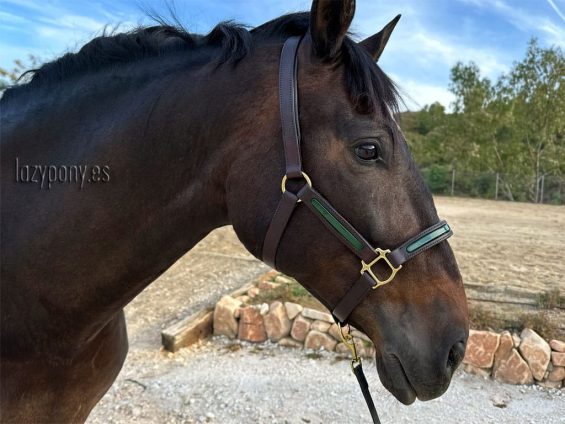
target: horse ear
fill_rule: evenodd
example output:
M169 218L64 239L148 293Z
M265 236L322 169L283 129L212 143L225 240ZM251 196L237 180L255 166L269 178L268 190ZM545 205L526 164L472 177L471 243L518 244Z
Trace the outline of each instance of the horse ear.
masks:
M334 58L340 50L341 46L354 15L355 7L355 0L313 0L310 16L310 33L312 40L314 53L319 57L326 60Z
M375 62L379 59L389 39L391 34L395 27L401 16L400 13L381 30L381 31L374 35L367 38L359 43L362 47L366 49L373 58Z

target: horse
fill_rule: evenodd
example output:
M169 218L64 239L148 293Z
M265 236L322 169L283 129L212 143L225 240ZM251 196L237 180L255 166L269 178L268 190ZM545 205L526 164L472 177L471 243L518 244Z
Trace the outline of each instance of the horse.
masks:
M299 37L295 71L302 164L319 193L371 244L390 249L439 221L434 204L395 119L399 100L396 87L376 63L384 49L398 18L368 39L356 43L347 33L355 11L355 0L313 0L310 12L288 14L251 29L232 23L220 23L207 35L195 35L177 26L162 25L138 28L127 33L101 35L80 48L32 71L30 81L6 90L1 100L1 361L0 402L2 422L83 422L117 377L128 351L123 307L214 228L231 224L241 242L256 258L263 259L264 240L278 208L285 167L278 85L279 58L283 44L291 37ZM347 321L367 334L376 347L376 366L382 384L403 404L432 399L444 393L464 354L468 331L467 301L457 263L449 244L444 240L405 263L393 281L367 293L348 314ZM296 279L331 311L359 276L359 260L299 201L279 238L275 255L277 269ZM294 193L305 183L301 178L289 178L282 189Z

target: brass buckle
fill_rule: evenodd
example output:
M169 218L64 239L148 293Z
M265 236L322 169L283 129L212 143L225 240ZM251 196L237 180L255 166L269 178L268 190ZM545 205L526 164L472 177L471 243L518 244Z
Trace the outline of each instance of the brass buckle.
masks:
M384 249L376 248L375 251L378 255L374 260L367 264L363 261L361 261L362 266L361 270L361 274L368 272L373 279L377 282L372 288L374 289L388 283L393 280L396 274L402 267L400 264L396 269L386 256L386 254L390 253L390 249ZM375 265L378 261L383 260L387 264L391 271L389 277L385 280L380 280L372 270L373 265Z

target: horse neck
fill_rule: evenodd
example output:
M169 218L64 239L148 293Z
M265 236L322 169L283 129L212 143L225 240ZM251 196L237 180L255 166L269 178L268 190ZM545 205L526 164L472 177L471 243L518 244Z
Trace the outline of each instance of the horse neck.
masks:
M186 72L179 72L145 87L127 101L136 106L130 113L136 118L128 125L143 129L142 139L129 144L130 154L125 154L127 168L134 170L127 185L127 190L136 189L137 229L133 235L134 244L142 247L127 259L129 269L134 270L126 278L130 281L115 299L121 307L189 250L213 229L230 223L226 202L226 183L232 162L248 147L250 125L245 120L246 112L254 96L248 88L253 79L251 65L241 64L237 68L227 64L217 69L212 65Z
M112 82L102 91L92 87L106 87L103 80L86 80L80 87L85 94L61 90L54 96L61 100L47 109L49 117L38 114L26 120L37 123L32 127L16 126L4 153L10 157L17 157L19 152L33 152L26 156L30 163L61 163L70 158L80 158L80 163L110 166L110 180L107 184L87 186L77 194L77 187L56 185L47 196L34 187L34 197L22 197L21 192L32 187L21 184L8 187L5 192L10 204L3 211L7 243L14 247L9 254L15 276L29 263L37 264L37 276L29 267L26 280L12 283L21 287L21 299L33 298L51 306L48 311L38 306L38 326L57 317L74 316L73 326L80 333L93 331L111 315L123 307L214 228L230 223L226 203L226 182L232 161L251 146L247 141L253 138L253 125L247 109L253 107L254 92L251 84L257 84L258 66L245 59L237 68L228 64L215 69L212 65L197 69L175 72L160 78L146 79L144 86L130 82L120 86ZM29 215L26 225L17 224L34 208L42 211L42 222ZM45 255L46 251L58 252L56 257ZM51 269L46 277L40 269ZM42 234L40 244L36 236Z

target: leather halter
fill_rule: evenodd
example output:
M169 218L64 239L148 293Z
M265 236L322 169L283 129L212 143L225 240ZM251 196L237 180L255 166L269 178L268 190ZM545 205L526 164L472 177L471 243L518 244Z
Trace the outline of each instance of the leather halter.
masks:
M291 37L284 43L280 57L279 88L281 123L286 169L281 183L282 195L265 236L262 253L264 262L275 268L278 246L297 204L302 203L314 213L331 232L361 260L360 276L343 298L333 309L332 314L340 329L356 306L366 297L370 290L389 283L407 260L449 238L452 234L451 228L444 220L424 230L393 250L375 248L343 217L338 213L324 197L313 188L310 178L302 169L297 89L297 53L301 38ZM341 331L343 340L353 351L352 370L357 379L374 423L380 423L363 370L361 362L357 355L351 335L344 335ZM386 266L390 274L381 280L372 267L379 263ZM286 189L287 180L304 181L302 186L295 194Z
M313 212L331 232L361 260L361 275L348 291L342 300L334 307L332 314L338 323L344 324L351 313L370 291L391 281L407 260L447 239L453 234L450 227L444 220L427 228L392 251L373 247L345 218L338 213L324 197L313 188L309 177L302 169L298 112L297 81L297 52L301 37L290 37L283 45L280 60L279 83L280 109L286 169L282 182L282 195L265 237L262 254L264 262L275 268L278 246L293 213L299 202L303 204ZM386 266L390 272L387 278L381 280L372 268L379 262ZM295 194L286 189L286 180L301 180L305 183Z

